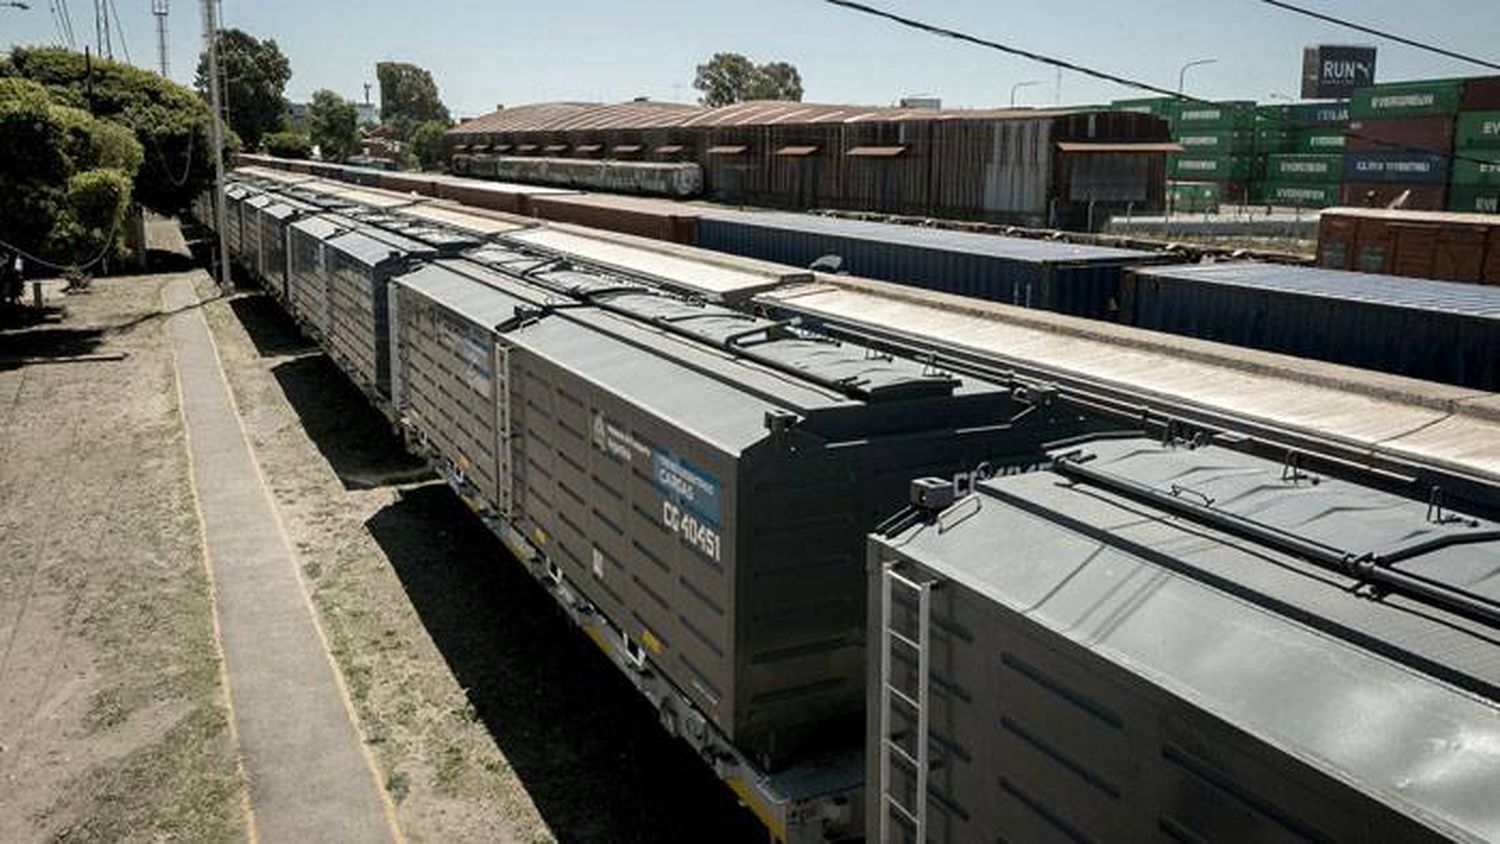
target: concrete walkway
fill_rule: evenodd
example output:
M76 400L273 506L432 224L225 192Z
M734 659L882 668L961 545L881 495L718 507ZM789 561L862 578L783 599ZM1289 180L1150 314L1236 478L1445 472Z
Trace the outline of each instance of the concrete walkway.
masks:
M391 804L380 786L298 570L298 564L244 432L209 329L190 280L185 277L170 284L164 294L166 311L177 311L167 325L176 360L196 496L215 598L233 718L251 787L252 838L267 842L364 842L401 840Z

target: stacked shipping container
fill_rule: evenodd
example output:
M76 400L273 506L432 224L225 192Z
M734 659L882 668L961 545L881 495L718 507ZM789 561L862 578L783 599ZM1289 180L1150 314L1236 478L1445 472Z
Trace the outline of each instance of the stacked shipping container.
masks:
M1344 168L1345 132L1349 119L1348 103L1331 102L1264 106L1257 109L1256 149L1261 156L1259 178L1254 193L1255 201L1275 206L1324 207L1337 204Z
M1445 204L1455 120L1463 96L1464 79L1453 79L1383 84L1357 90L1353 97L1341 200L1346 205L1384 207L1399 200L1404 208L1423 210L1443 210Z
M1452 211L1465 212L1500 213L1500 77L1488 77L1467 81L1455 129L1455 154L1451 172L1447 207Z

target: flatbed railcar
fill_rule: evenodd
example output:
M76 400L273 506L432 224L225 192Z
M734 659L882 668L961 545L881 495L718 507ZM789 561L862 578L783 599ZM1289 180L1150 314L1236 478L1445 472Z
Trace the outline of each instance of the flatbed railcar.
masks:
M783 767L776 767L774 757L732 740L722 725L734 721L712 721L704 711L702 694L681 686L682 672L672 675L659 668L659 658L645 643L644 632L650 628L631 615L624 620L602 612L597 585L590 591L594 558L590 546L581 566L570 561L567 566L583 570L576 576L559 561L555 536L567 533L566 525L555 534L544 526L516 518L518 503L513 496L507 519L499 491L485 492L475 482L474 460L499 460L501 438L480 437L495 443L494 454L488 457L475 447L467 454L457 445L441 443L429 433L447 424L438 413L430 417L426 434L414 424L410 405L395 418L406 428L414 448L430 457L454 489L505 542L576 622L660 711L666 727L689 742L769 827L777 839L817 841L829 834L858 830L865 811L858 795L861 779L858 745L840 751L795 753ZM618 263L599 261L587 244L529 243L522 239L508 239L502 234L488 247L467 253L462 260L449 259L421 264L417 272L434 278L433 269L460 270L458 280L439 273L449 287L483 299L497 291L513 300L513 304L474 315L472 325L485 325L484 331L470 336L467 352L458 346L448 361L445 385L483 383L477 373L486 369L484 353L500 347L502 333L522 337L535 327L539 352L550 348L559 356L576 354L588 359L575 367L581 375L612 355L590 353L628 339L630 348L653 350L657 342L674 351L667 360L688 359L682 349L693 349L695 354L723 354L729 350L713 347L708 338L684 336L670 330L672 311L649 308L651 319L629 308L623 313L605 307L611 297L660 296L659 291L671 287ZM880 327L888 330L864 332L872 346L898 352L897 358L926 361L923 367L961 374L967 384L1022 385L1022 391L1009 393L1018 404L1039 407L1024 414L1059 413L1058 408L1091 406L1097 402L1114 417L1146 414L1179 434L1187 423L1214 417L1223 425L1236 420L1232 408L1216 415L1191 407L1187 397L1137 394L1140 404L1131 412L1122 391L1107 396L1074 378L1063 378L1064 391L1055 394L1044 375L1062 374L1044 367L1011 368L1016 359L988 352L973 356L954 353L957 346L976 340L993 341L995 326L973 321L971 310L955 306L945 314L935 307L899 313L883 309L886 304L908 296L914 303L929 294L909 289L893 297L865 297L856 307L857 320L829 317L837 311L819 307L798 311L799 303L820 301L818 292L856 283L840 279L834 286L824 281L774 285L770 290L752 285L753 296L736 297L740 312L768 310L786 318L803 316L839 333L847 326ZM1089 359L1106 368L1152 348L1161 362L1148 368L1154 372L1182 374L1183 365L1217 358L1190 346L1197 341L1180 341L1192 351L1175 359L1165 345L1155 347L1127 329L1031 312L1026 318L1038 334L1045 319L1070 323L1053 329L1075 340L1089 336L1102 350L1109 347L1109 338L1099 335L1100 330L1131 333L1112 354L1091 354ZM1419 447L1405 453L1413 460L1430 457L1447 464L1420 476L1424 484L1436 478L1447 484L1454 475L1462 476L1469 487L1444 486L1443 490L1469 493L1479 486L1493 493L1493 480L1500 472L1486 474L1484 449L1452 450L1445 455ZM1217 380L1228 381L1267 366L1257 355L1220 346L1215 353L1226 361ZM1310 437L1295 441L1294 456L1329 446L1342 457L1357 451L1350 446ZM403 283L418 277L410 273L395 283L393 326L402 316L405 291ZM1075 430L1086 422L1076 409L1064 411L1056 431ZM947 342L889 342L894 334L910 340L921 337L918 330L939 332ZM1451 412L1448 419L1425 427L1435 432L1455 422L1476 423L1474 416ZM470 396L469 409L486 407L496 420L496 431L513 428L500 425L499 406L487 405ZM938 316L971 319L955 333L945 330ZM1021 359L1042 349L1033 338L1015 347ZM665 246L656 247L684 260L692 260L694 249ZM690 269L678 263L660 268L665 276L690 275ZM735 259L703 253L701 258L718 266L734 266ZM673 379L658 379L646 387L634 387L650 395ZM531 271L542 264L559 272L544 280ZM497 367L490 357L487 369L490 380L510 369ZM652 251L639 241L626 238L618 240L644 252ZM538 544L538 526L554 544L550 555L545 542ZM542 327L561 335L542 346ZM1347 404L1369 409L1366 395L1348 400ZM1352 377L1349 370L1328 377L1328 384ZM1320 424L1338 421L1326 411L1317 415ZM1472 394L1441 399L1450 402L1473 401ZM402 379L399 374L393 380L393 394L400 394ZM393 343L393 361L399 360L402 344ZM1395 462L1383 458L1371 461L1390 468ZM456 332L433 332L432 337L454 337ZM1324 390L1337 404L1343 394ZM1401 384L1380 386L1397 394ZM662 301L680 303L689 300L668 296ZM795 329L795 325L772 320L771 324ZM1244 367L1227 362L1245 356ZM581 448L593 460L593 444ZM393 371L400 374L404 363L392 363ZM977 356L985 365L977 369L971 368ZM632 483L646 484L647 480L635 477ZM754 369L754 361L737 364ZM632 402L630 412L643 411ZM459 317L450 314L450 328ZM1266 440L1271 446L1287 440ZM607 423L604 443L610 443ZM1172 414L1191 410L1178 419ZM633 371L619 377L635 378ZM512 361L526 352L516 351ZM569 249L580 250L572 258ZM506 443L514 449L519 441Z
M1153 840L1492 841L1500 836L1500 577L1500 523L1445 509L1419 489L1341 467L1317 469L1216 444L1128 436L1090 439L1056 450L1046 471L982 481L969 491L935 479L913 485L913 508L870 539L869 600L879 611L878 653L870 662L867 814L875 841L962 842L985 840Z

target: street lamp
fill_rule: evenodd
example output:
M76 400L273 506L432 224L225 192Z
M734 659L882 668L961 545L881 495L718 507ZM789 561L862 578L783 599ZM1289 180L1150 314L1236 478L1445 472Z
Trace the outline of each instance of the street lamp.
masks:
M1217 63L1217 58L1207 58L1190 61L1184 64L1180 70L1178 92L1179 95L1183 94L1185 85L1185 76L1188 69L1200 66Z
M1012 86L1010 92L1010 106L1014 107L1016 104L1017 93L1019 89L1043 84L1041 82L1032 80L1019 82Z

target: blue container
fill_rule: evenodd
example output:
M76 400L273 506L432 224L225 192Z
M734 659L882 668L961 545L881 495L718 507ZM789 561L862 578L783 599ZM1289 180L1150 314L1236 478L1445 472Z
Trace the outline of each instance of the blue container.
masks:
M1124 266L1181 260L1157 253L892 224L777 212L712 212L698 218L696 245L724 252L805 268L821 257L837 254L842 260L842 270L849 274L1010 304L1094 318L1112 319L1117 311Z
M1345 155L1344 173L1346 182L1390 182L1440 184L1448 180L1449 161L1447 157L1437 154L1397 151L1373 151L1369 152L1350 152Z
M1140 327L1492 391L1500 388L1500 287L1320 269L1248 263L1222 263L1132 270L1125 278L1122 319Z

